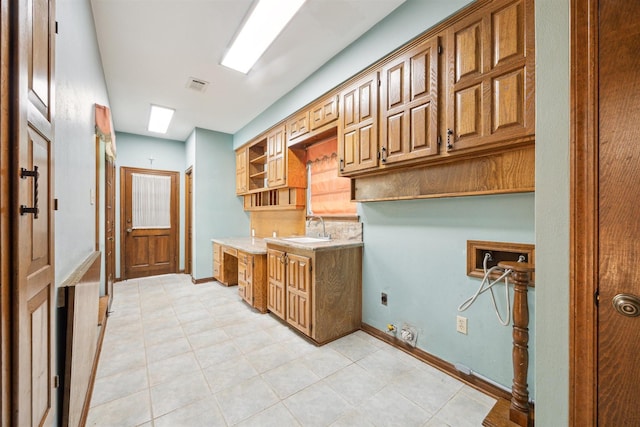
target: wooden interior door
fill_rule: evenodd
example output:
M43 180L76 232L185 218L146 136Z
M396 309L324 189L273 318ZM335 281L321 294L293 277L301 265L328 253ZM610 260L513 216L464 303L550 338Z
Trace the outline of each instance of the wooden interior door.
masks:
M54 317L55 302L54 265L53 167L54 139L53 133L54 53L54 0L10 2L9 30L13 37L12 50L9 55L11 79L9 138L11 142L11 161L9 165L12 197L8 208L12 218L11 243L12 354L11 373L12 377L11 424L20 426L51 425L55 420L54 366L55 352ZM2 401L9 397L3 394Z
M193 210L192 208L193 198L193 181L192 168L189 168L185 173L185 253L184 260L185 266L184 270L185 274L192 274L192 266L193 218L192 214Z
M640 407L637 403L640 395L640 364L637 359L640 352L640 269L637 264L640 259L640 217L638 210L640 195L640 61L638 53L640 46L640 27L634 17L640 16L640 1L601 1L599 3L599 89L599 246L598 367L598 423L603 426L640 425Z
M178 205L178 196L179 172L121 167L121 240L122 244L121 253L122 278L126 279L173 273L177 273L178 241L179 234L178 227L179 212ZM145 228L137 227L133 219L133 178L134 174L169 177L171 181L170 205L170 223L169 227Z
M109 297L108 304L108 311L110 311L113 298L113 286L115 275L115 183L115 165L112 159L106 155L105 162L105 265L106 293Z

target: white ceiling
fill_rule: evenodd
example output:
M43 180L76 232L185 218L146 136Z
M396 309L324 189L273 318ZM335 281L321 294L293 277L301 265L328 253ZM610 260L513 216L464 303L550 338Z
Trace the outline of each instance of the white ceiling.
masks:
M199 127L229 133L236 132L401 4L406 0L308 0L250 72L245 75L219 65L221 58L252 6L252 0L91 0L99 45L114 123L117 131L181 140L185 140L194 128ZM176 112L166 135L153 134L146 130L150 103L174 108ZM186 88L190 76L210 82L204 93Z

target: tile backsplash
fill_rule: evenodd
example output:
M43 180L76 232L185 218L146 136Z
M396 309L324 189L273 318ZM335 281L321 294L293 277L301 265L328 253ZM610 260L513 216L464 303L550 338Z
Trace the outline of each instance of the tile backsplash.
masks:
M333 220L329 218L324 218L326 233L330 235L332 239L341 240L355 240L362 241L363 231L363 223L356 221L347 221ZM314 220L309 225L309 221L306 222L306 226L305 235L316 237L322 234L322 226L319 220Z

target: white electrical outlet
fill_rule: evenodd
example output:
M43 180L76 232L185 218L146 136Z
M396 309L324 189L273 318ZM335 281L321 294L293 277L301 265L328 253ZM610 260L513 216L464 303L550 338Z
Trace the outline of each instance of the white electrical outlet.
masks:
M457 316L456 323L456 328L457 332L467 335L467 318L462 316Z

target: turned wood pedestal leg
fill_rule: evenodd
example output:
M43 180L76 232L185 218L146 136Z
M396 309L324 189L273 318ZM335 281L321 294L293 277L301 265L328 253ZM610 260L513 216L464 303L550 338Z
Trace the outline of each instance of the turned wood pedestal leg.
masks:
M500 262L499 267L506 269L512 269L511 280L514 286L513 317L513 347L512 354L514 375L512 389L512 395L509 413L509 420L521 426L528 426L530 421L529 395L527 382L528 366L528 348L529 334L528 329L529 321L528 298L528 289L530 278L530 273L534 271L533 267L526 263L512 262Z

